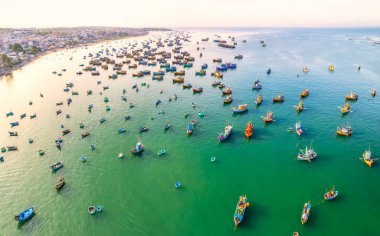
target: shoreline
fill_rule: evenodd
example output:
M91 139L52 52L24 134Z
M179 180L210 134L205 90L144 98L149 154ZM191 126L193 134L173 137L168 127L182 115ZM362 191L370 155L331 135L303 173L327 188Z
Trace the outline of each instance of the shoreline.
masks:
M86 43L80 44L73 46L69 46L62 48L56 48L49 50L43 52L37 55L32 59L28 61L22 63L18 65L13 66L12 68L6 69L1 73L0 74L0 81L5 78L13 75L13 72L17 70L21 69L25 66L37 60L38 59L51 53L57 52L62 50L73 49L82 47L86 46L90 46L101 43L110 41L114 41L124 39L130 38L134 37L145 36L149 34L155 30L151 31L147 31L143 34L139 35L132 35L107 39L101 39L98 41L90 43Z

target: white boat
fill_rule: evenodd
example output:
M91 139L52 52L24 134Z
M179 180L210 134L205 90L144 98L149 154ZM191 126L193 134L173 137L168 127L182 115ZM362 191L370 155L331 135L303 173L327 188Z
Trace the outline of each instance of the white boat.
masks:
M317 157L317 153L311 148L313 147L307 147L306 145L306 148L304 150L300 149L298 154L297 157L298 160L302 160L311 162L311 160Z
M301 122L297 122L295 125L296 133L300 136L301 136L303 132L301 124Z

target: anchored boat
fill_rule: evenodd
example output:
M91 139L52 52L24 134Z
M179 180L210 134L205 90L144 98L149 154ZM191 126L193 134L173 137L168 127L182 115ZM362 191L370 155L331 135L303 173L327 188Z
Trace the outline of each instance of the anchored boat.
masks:
M248 140L253 134L253 126L251 122L248 122L245 129L245 135Z
M300 93L300 97L303 98L309 96L309 91L306 89L305 89Z
M350 107L349 103L344 103L346 104L342 107L344 108L338 107L340 110L342 114L346 114L350 112L351 110L350 111Z
M274 121L274 113L272 112L267 112L265 117L262 116L262 120L263 119L265 123L270 123Z
M234 217L235 228L241 223L244 217L245 211L248 206L249 208L250 203L249 203L246 195L242 196L240 196L235 210Z
M232 96L230 95L228 95L224 101L223 100L224 104L228 104L232 102L233 100Z
M144 145L140 142L138 142L135 147L136 148L132 148L131 151L131 153L135 155L143 152L144 150Z
M248 104L244 104L240 105L236 108L232 108L233 113L242 113L248 111Z
M63 163L64 162L61 161L57 162L51 165L50 168L54 171L56 171L62 168L63 167Z
M310 145L310 147L305 146L307 147L304 150L300 149L298 154L297 156L297 160L300 160L307 161L311 162L311 160L317 157L317 154Z
M262 105L261 104L263 100L263 99L262 95L258 95L258 96L255 101L256 106Z
M358 94L357 94L353 92L349 93L351 94L346 95L346 101L356 101L358 98Z
M262 89L262 85L260 81L258 80L256 80L252 86L253 91L254 90L258 90Z
M301 122L297 122L295 125L296 132L300 137L303 133L302 126L301 127Z
M283 95L279 95L278 97L273 98L273 103L280 103L284 102L285 97Z
M309 217L311 208L311 204L308 202L309 203L305 203L303 209L301 217L301 223L304 224L307 222Z
M347 137L351 135L352 133L352 127L349 125L345 125L347 126L342 125L341 127L337 127L336 134L339 136L347 136Z
M374 162L378 160L378 158L372 158L372 154L370 150L370 147L369 149L364 151L361 158L360 159L371 168L374 163Z
M333 188L324 194L324 200L331 200L337 197L339 193L339 191L336 191L334 186Z
M24 222L31 218L33 216L34 210L32 206L31 208L29 208L25 210L17 215L14 216L14 218L15 220L20 222Z
M233 130L233 126L229 125L227 125L224 130L224 131L219 134L218 137L219 142L222 142L226 140L231 135Z

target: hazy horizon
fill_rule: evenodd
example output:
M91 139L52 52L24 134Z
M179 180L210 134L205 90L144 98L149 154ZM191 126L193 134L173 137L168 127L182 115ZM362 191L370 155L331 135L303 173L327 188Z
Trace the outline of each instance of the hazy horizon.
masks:
M295 0L282 1L276 0L260 1L236 0L232 2L225 0L210 0L206 1L196 0L189 2L178 2L174 0L155 1L151 0L134 1L128 0L108 0L107 5L97 4L88 0L80 1L68 0L58 7L47 0L39 0L31 1L21 0L21 2L13 2L9 1L2 3L2 8L0 16L0 28L42 28L102 26L107 27L157 27L172 28L223 27L246 27L297 28L346 28L369 27L380 27L380 15L378 11L380 7L380 1L368 0L359 1L349 0L311 0L307 1Z

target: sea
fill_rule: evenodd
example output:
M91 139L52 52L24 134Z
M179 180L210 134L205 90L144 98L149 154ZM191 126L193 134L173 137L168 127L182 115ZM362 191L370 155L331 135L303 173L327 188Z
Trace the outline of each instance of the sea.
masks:
M168 32L153 32L145 36L127 38L53 52L38 59L0 80L0 147L17 146L19 151L1 153L5 160L0 165L0 235L279 235L292 235L294 231L302 235L380 235L378 224L380 217L380 162L369 168L359 159L364 151L370 149L374 158L380 157L380 98L371 96L370 89L380 90L380 28L340 29L245 28L186 28ZM159 66L140 65L134 70L124 65L127 75L119 75L117 79L107 78L116 71L98 68L100 76L92 76L89 71L77 76L92 58L89 54L104 56L107 47L117 63L125 59L115 57L119 49L136 44L136 48L142 48L142 42L150 41L153 48L158 39L173 39L177 35L189 35L189 41L182 41L182 49L195 58L192 69L176 65L178 70L185 70L185 82L203 88L203 93L197 94L172 82L173 73L166 73L163 81L152 80L152 76L132 77L133 73L143 70L159 71ZM245 194L250 204L245 213L243 221L235 229L233 217L238 199ZM212 78L211 74L219 64L213 62L213 58L222 58L224 63L237 63L237 69L225 71L223 79ZM211 83L219 80L232 90L233 102L224 106L221 89L212 87ZM297 160L297 154L307 146L313 148L319 155L311 163ZM345 104L345 96L353 91L359 95L358 101L350 102L352 112L343 116L338 108ZM25 223L15 222L14 215L34 206L35 215ZM218 142L217 136L227 125L233 125L233 134L224 142ZM302 226L300 219L303 207L308 201L312 206L308 222ZM351 125L353 132L350 137L336 136L336 129L343 125ZM237 44L235 49L221 48L212 40L224 39L231 43L232 37ZM298 114L295 109L305 88L311 93L303 101L305 109ZM332 201L324 201L323 194L334 187L340 194ZM130 151L138 142L143 142L145 149L141 156L133 156ZM248 112L236 115L232 114L232 108L248 103ZM275 122L265 125L262 118L268 111L275 112ZM249 141L244 134L247 122L252 122L255 131ZM305 132L300 136L288 130L300 121ZM62 160L65 167L53 173L49 165ZM207 76L194 76L204 63L208 63ZM197 123L191 136L186 134L186 128L193 118ZM59 192L55 188L59 176L64 176L66 184ZM90 216L88 206L102 205L102 211ZM280 95L285 96L285 103L272 104L272 98ZM260 90L252 90L251 85L258 79L264 87ZM57 138L63 138L62 150L58 150L54 143ZM263 104L257 107L254 102L260 93L263 97ZM69 82L75 83L69 93L63 90ZM148 126L149 132L139 133L140 126ZM166 46L157 50L172 51L173 47ZM10 137L8 131L18 132L18 137ZM62 136L63 129L70 129L72 133ZM11 129L10 123L17 121L20 125ZM86 110L89 104L95 105L91 113ZM172 127L165 132L164 126L167 121ZM126 89L127 102L120 99ZM82 139L81 134L87 131L92 134ZM158 156L159 150L166 150L165 156ZM238 54L244 55L240 61L233 57ZM329 65L336 67L333 73L327 69ZM127 132L119 134L119 128L126 128ZM74 101L68 106L66 101L69 97ZM81 161L82 154L88 158L86 162ZM181 183L181 188L174 187L177 181ZM131 89L136 83L140 91ZM13 116L6 117L7 112L14 112ZM118 153L123 153L125 158L118 158ZM198 112L204 112L204 117L199 117ZM27 116L23 119L19 118L24 112ZM163 102L156 107L158 98ZM304 67L310 70L306 73L302 72ZM55 105L62 100L63 106ZM71 95L74 90L80 95ZM35 113L37 118L28 118ZM96 150L89 149L92 143ZM39 156L39 150L46 153ZM93 94L87 95L89 89Z

